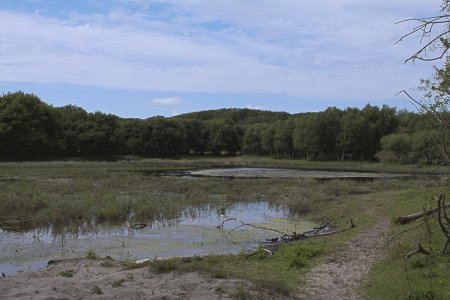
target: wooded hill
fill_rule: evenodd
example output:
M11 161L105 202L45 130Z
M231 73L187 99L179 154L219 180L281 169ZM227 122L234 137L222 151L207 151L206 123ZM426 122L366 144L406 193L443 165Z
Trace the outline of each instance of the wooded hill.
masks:
M257 124L272 123L274 122L286 120L292 117L292 115L286 112L277 112L261 110L250 109L244 108L245 109L229 108L228 109L222 108L224 109L210 110L182 114L172 118L189 120L193 120L193 119L205 121L222 120L227 120L232 121L235 125Z
M54 107L44 102L36 96L19 92L0 95L0 159L6 160L21 159L36 159L50 157L121 155L129 154L138 155L156 155L220 153L262 155L287 158L304 158L316 160L367 160L380 159L390 161L420 161L431 164L440 156L435 144L442 136L428 124L426 117L413 112L399 111L388 106L379 107L368 105L362 109L350 108L343 110L333 107L322 112L295 114L247 109L221 109L190 113L168 118L158 116L143 120L124 118L99 112L89 113L79 107L71 105L60 107Z

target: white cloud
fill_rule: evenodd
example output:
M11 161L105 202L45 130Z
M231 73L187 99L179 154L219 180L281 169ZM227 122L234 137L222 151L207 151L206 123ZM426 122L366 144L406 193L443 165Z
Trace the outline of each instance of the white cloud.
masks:
M169 106L173 106L180 105L183 101L184 100L178 97L165 97L163 98L158 98L152 99L152 103L156 105Z
M269 109L263 106L257 105L255 105L249 104L245 106L245 108L259 110L269 110Z
M156 0L121 0L122 4L142 5L142 12L117 9L107 14L71 14L68 20L0 10L0 82L66 82L75 84L113 88L182 92L285 93L290 96L324 98L366 98L389 99L398 91L406 87L417 85L419 78L426 78L431 69L428 65L404 66L402 61L418 47L417 40L412 39L395 46L393 42L409 29L408 25L394 25L395 22L412 16L433 14L438 11L440 0L433 0L435 5L419 0L398 1L384 0L362 3L358 0L287 1L264 0L239 1L217 0L162 1ZM181 98L169 97L152 100L155 105L176 105L181 103ZM161 13L144 13L158 3L169 7ZM216 22L217 28L210 24Z

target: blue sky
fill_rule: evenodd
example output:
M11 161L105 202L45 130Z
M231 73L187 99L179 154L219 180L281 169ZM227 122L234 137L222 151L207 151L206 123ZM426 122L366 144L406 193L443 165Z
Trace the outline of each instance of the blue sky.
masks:
M394 24L402 19L436 15L439 11L440 0L386 0L372 1L350 0L239 0L110 0L0 0L0 93L20 90L36 94L46 102L56 106L71 104L80 106L89 111L100 111L126 117L146 118L156 115L169 116L187 112L227 107L245 107L289 112L293 113L323 110L331 106L343 108L386 104L400 108L414 109L405 97L394 95L403 88L418 97L419 79L432 77L432 65L428 63L403 64L404 60L420 46L419 35L398 44L393 44L415 24Z

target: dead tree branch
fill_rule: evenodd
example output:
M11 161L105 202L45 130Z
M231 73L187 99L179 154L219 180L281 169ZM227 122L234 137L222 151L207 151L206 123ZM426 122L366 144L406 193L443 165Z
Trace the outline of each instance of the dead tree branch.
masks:
M396 219L396 223L399 224L403 225L411 222L421 218L425 216L431 216L435 214L438 210L438 208L432 208L434 209L429 209L419 212L404 216L398 216Z
M410 231L421 227L421 226L425 224L426 220L422 221L422 222L415 226L402 231L395 234L391 239L393 239L393 237L395 237Z
M445 195L441 194L438 199L438 222L440 226L442 232L447 239L447 240L442 251L443 255L447 254L447 250L448 246L450 243L450 233L448 229L447 228L450 224L448 220L448 218L445 212L445 218L442 211L446 212L444 211L447 209L444 207L445 203ZM443 216L447 222L446 227L444 224L442 220Z
M283 236L287 235L287 234L279 230L273 228L256 225L244 222L241 220L237 218L229 218L225 220L222 223L216 227L219 229L223 229L224 224L227 222L232 221L236 221L242 224L234 228L230 231L230 233L237 229L242 227L247 226L259 229L272 231L280 234Z
M223 229L225 222L235 221L240 223L240 224L228 232L231 233L239 228L247 226L259 229L272 231L281 234L281 239L285 241L299 240L308 238L313 237L323 236L337 233L339 230L330 231L330 227L329 224L323 225L301 233L292 232L291 234L269 227L266 227L258 225L247 223L237 218L229 218L221 222L222 223L215 227L219 229ZM279 238L270 239L270 242L277 242Z
M417 24L416 26L412 28L409 32L400 37L395 43L396 44L401 42L405 39L414 35L419 34L420 36L420 43L427 39L424 45L418 50L405 60L405 63L410 62L415 62L416 60L427 61L435 61L443 58L449 50L449 46L446 41L448 36L450 33L450 29L448 25L450 22L450 14L443 14L441 15L424 18L413 18L400 21L395 24L398 24L408 22L413 22ZM431 57L428 57L428 51L438 54Z
M420 228L423 224L427 222L431 216L436 215L437 221L438 222L440 231L443 233L446 239L442 252L443 256L447 254L447 250L450 244L450 220L447 214L447 211L450 205L446 204L444 194L440 194L439 196L434 198L437 202L437 207L433 209L428 209L421 212L416 213L405 216L397 217L396 223L401 224L405 224L423 217L426 218L421 223L414 227L409 228L403 231L396 234L396 236L414 229ZM419 242L419 245L405 257L408 258L417 253L430 254L429 251L424 249ZM429 253L425 253L425 251Z
M419 253L427 255L430 255L430 252L428 250L424 249L420 243L418 243L417 247L410 252L406 255L406 258L409 258L415 254Z

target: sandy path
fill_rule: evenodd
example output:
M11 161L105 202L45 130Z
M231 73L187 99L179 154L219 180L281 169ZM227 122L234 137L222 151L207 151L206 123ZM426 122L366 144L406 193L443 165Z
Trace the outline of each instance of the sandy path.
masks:
M344 251L335 254L323 263L313 268L306 281L306 285L304 299L362 299L360 286L367 275L372 265L381 259L383 255L384 237L388 230L388 219L379 220L375 225L360 233L345 243Z
M162 274L154 274L147 268L131 270L124 270L120 263L110 260L90 260L82 259L62 261L37 272L25 272L13 277L0 278L0 299L167 299L230 299L230 294L235 293L240 288L255 297L261 296L265 299L283 299L277 295L271 296L256 290L253 284L245 280L212 278L209 276L196 273L180 273L174 272ZM71 269L75 271L72 277L62 277L61 272Z

